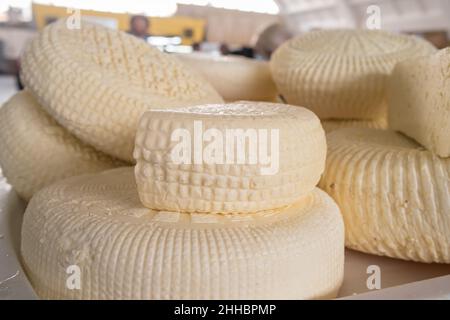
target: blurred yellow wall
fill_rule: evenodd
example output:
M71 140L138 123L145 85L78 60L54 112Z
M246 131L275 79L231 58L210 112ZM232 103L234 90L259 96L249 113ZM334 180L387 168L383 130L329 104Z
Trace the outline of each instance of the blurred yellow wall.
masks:
M181 36L183 45L191 45L194 43L204 41L206 21L202 19L179 16L174 17L149 17L151 25L150 28L150 34L157 36ZM32 7L34 19L39 30L44 27L49 19L66 17L72 14L67 8L63 7L52 6L33 3ZM129 30L129 22L132 15L126 14L104 12L88 10L80 10L81 15L101 18L114 19L117 23L118 29L124 31ZM193 31L191 37L186 36L185 31L189 29Z

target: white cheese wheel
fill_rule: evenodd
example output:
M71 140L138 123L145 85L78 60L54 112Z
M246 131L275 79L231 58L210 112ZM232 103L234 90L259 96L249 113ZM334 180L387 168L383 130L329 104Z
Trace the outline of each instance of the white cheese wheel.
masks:
M387 81L396 63L411 57L421 56L435 51L434 47L424 40L411 36L393 34L382 31L368 30L326 30L311 32L288 41L277 50L272 57L271 64L272 75L279 91L288 103L308 107L322 119L375 119L386 116L386 93Z
M80 29L67 28L65 19L47 26L31 43L22 57L22 79L26 86L38 97L43 107L63 126L80 139L99 150L123 160L132 161L135 132L140 117L144 111L155 107L159 108L194 105L205 103L217 103L223 101L216 91L204 80L183 65L175 58L161 52L140 39L122 32L83 22Z
M330 298L336 295L343 278L344 248L344 228L339 209L328 195L318 189L284 209L244 215L208 215L153 211L142 206L138 197L132 168L123 168L95 175L86 175L68 179L43 190L32 199L24 216L21 251L25 269L38 295L45 299L293 299ZM72 276L79 276L81 290L69 290L76 283Z
M408 60L397 65L390 80L389 101L389 122L390 128L401 132L414 139L433 152L442 157L450 157L450 47L430 56Z
M191 54L180 54L176 56L185 64L199 72L218 92L225 100L230 102L242 100L275 102L277 95L277 90L271 76L268 62L236 56L214 56L196 53Z
M137 132L135 154L136 164L136 179L141 199L144 205L153 209L192 212L220 213L251 212L278 208L291 203L299 197L312 191L317 185L324 170L326 154L326 141L324 132L319 119L310 111L304 108L286 105L262 102L240 102L235 103L148 111L143 115Z
M0 163L3 173L8 181L22 198L28 200L40 189L52 183L67 177L88 173L93 173L124 165L122 162L115 160L97 151L78 140L71 135L42 110L31 94L25 90L16 94L0 108Z
M387 129L387 118L381 118L374 120L322 120L322 125L326 133L329 133L336 130L347 128L362 128L383 129Z
M450 159L443 159L438 157L403 135L390 131L370 129L344 129L333 132L327 136L329 148L328 152L327 167L320 186L333 197L340 207L346 227L346 245L353 249L368 253L421 262L450 263Z

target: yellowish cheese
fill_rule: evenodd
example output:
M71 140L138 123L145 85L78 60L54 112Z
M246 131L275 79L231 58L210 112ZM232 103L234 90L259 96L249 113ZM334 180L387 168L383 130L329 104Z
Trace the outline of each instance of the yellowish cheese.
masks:
M50 184L67 177L88 173L94 173L123 165L123 163L106 156L81 142L71 135L42 110L33 97L26 90L16 94L0 108L0 163L3 173L8 181L22 198L28 200L40 189Z
M442 157L450 157L450 47L433 55L417 59L410 59L397 65L390 80L389 91L389 124L392 129L399 131L416 140L428 149Z
M383 129L387 129L387 118L381 118L376 120L325 120L321 121L324 129L326 133L329 133L336 130L347 128L362 128Z
M268 62L236 56L222 56L220 57L195 53L193 54L181 54L176 56L185 64L199 72L218 92L226 101L237 101L242 100L275 102L277 95L277 90L271 76Z
M143 116L137 131L135 152L136 166L136 179L141 199L145 206L154 209L188 212L223 213L252 212L277 208L290 204L301 196L311 192L316 186L324 170L326 154L326 141L324 132L319 120L312 112L304 108L286 105L262 102L239 102L239 103L202 106L148 111Z
M333 132L327 136L329 148L328 152L327 167L320 185L338 204L343 215L346 229L346 244L349 248L368 253L421 262L450 263L450 159L443 159L424 149L414 141L398 133L391 131L368 129L344 129Z
M280 92L288 103L309 108L318 115L320 119L362 119L366 120L375 119L386 116L386 93L388 77L397 63L408 58L420 56L435 52L435 48L424 40L411 36L393 34L382 31L368 30L325 30L311 32L291 40L280 47L272 56L271 65L272 76Z
M198 75L184 67L177 59L161 52L143 41L126 33L83 22L81 28L77 29L67 27L65 19L48 26L33 40L22 57L22 79L25 84L39 99L45 110L62 125L81 140L106 153L126 161L132 161L135 132L139 119L143 112L151 108L173 107L222 102L221 98L215 90Z
M316 189L295 203L280 210L241 215L203 215L151 210L143 207L138 197L132 168L122 168L95 175L80 176L63 181L41 191L31 201L24 215L21 249L24 267L38 295L45 299L302 299L335 297L342 282L344 258L344 231L342 219L337 206L323 191Z

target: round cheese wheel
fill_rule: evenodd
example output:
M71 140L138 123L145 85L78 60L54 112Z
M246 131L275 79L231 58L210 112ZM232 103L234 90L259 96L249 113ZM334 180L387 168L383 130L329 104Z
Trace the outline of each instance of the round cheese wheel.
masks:
M312 191L317 185L324 170L326 154L326 141L324 132L319 120L310 110L293 106L262 102L239 102L230 104L212 105L148 111L143 115L137 132L135 154L136 164L136 178L141 199L144 205L153 209L189 212L223 213L252 212L277 208L290 204L299 197Z
M176 56L185 64L199 72L218 92L225 100L230 102L242 100L275 102L277 95L277 90L271 76L268 62L236 56L215 56L196 53L192 54L181 54Z
M412 140L398 133L391 131L368 129L344 129L333 132L327 136L329 149L326 169L320 186L333 197L340 207L344 218L346 229L346 245L353 249L368 253L421 262L450 263L450 159L443 159L426 150Z
M272 56L271 65L272 74L279 91L288 103L308 107L322 119L364 119L368 120L386 116L386 92L388 78L397 62L413 57L425 55L436 50L433 46L424 40L411 36L394 34L383 31L367 30L325 30L311 32L291 40L280 47Z
M22 58L22 79L25 84L38 98L44 108L63 126L80 139L99 150L125 161L132 161L135 132L140 117L144 111L155 107L159 108L194 105L205 103L217 103L223 101L216 91L198 75L187 68L176 59L152 47L144 41L126 33L83 22L80 29L66 26L68 20L61 20L46 27L29 45Z
M376 120L322 120L321 122L324 129L326 133L329 133L336 130L347 128L362 128L383 129L387 129L388 126L386 118L381 118Z
M93 173L124 165L123 163L99 152L77 140L41 109L39 105L29 92L23 91L16 94L0 108L0 163L3 173L9 182L23 199L28 200L40 189L52 183L67 177L88 173Z
M318 189L281 210L249 214L221 215L185 214L175 212L155 211L143 207L138 197L132 168L122 168L94 175L88 175L71 178L42 190L31 200L24 217L21 249L24 267L38 295L45 299L291 299L330 298L336 295L343 278L344 248L344 232L342 218L336 205L326 194Z

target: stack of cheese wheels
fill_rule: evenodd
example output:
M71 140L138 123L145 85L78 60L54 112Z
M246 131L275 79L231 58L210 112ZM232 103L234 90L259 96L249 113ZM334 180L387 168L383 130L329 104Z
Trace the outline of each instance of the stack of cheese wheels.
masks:
M350 248L368 253L422 262L450 263L450 158L441 158L412 140L395 131L370 129L343 129L328 134L328 152L327 167L320 186L333 197L340 207L344 218L346 229L346 245Z
M324 122L324 127L330 131L340 127L366 126L376 128L386 128L386 89L389 76L397 62L413 57L422 56L435 51L431 44L412 36L398 35L376 30L327 30L311 32L287 42L274 53L271 62L272 75L280 93L288 103L307 107L316 113ZM334 122L328 123L329 119Z
M389 124L392 129L399 131L414 139L439 156L446 158L450 157L450 48L447 48L436 53L436 54L418 59L410 59L397 65L390 80L389 101Z
M238 104L206 105L176 109L149 110L144 114L137 129L135 155L137 162L136 168L124 168L71 178L44 189L33 198L25 214L22 232L22 252L25 269L39 295L44 298L107 299L291 299L332 298L336 295L343 279L344 249L344 226L338 207L328 195L315 187L324 168L326 148L324 132L318 118L306 109L283 105L247 102ZM67 267L77 271L80 276L79 290L69 290L77 283L68 283ZM227 137L236 143L231 148Z
M154 107L160 108L195 105L203 103L219 103L223 101L216 91L198 75L187 68L175 58L163 53L137 38L122 32L83 22L81 28L74 28L64 19L47 27L31 43L22 58L22 80L28 88L39 100L47 112L69 131L83 141L99 150L117 158L127 161L132 161L135 134L138 121L143 112Z
M98 172L124 165L121 161L115 160L99 152L78 140L70 134L54 120L44 112L34 98L26 90L16 94L0 108L0 163L3 173L9 182L23 199L28 200L40 189L61 179L81 174Z
M191 54L181 54L177 56L181 61L199 72L219 93L228 102L243 100L254 101L264 101L275 102L277 98L277 90L271 76L268 62L236 56L214 56L197 53Z

